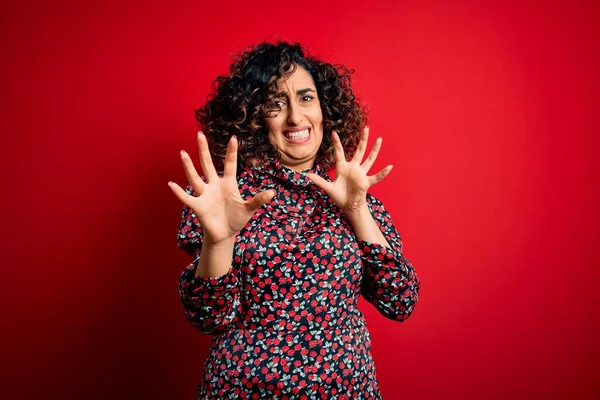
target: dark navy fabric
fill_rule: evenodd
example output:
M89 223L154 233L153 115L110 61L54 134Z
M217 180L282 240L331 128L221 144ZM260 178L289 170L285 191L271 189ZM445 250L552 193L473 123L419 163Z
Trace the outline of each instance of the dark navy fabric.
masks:
M392 248L357 239L351 225L340 208L330 200L326 193L307 178L306 172L313 172L331 181L321 166L301 172L291 170L275 160L258 167L250 167L238 174L238 186L244 199L267 189L275 189L277 194L269 203L260 208L236 237L232 265L227 274L217 277L194 277L202 246L202 230L192 210L184 206L177 237L177 245L195 258L180 275L179 288L185 315L194 327L213 337L197 391L197 399L247 398L252 399L381 399L375 367L371 354L371 340L364 316L357 307L360 294L383 315L395 321L404 321L410 316L418 300L420 283L412 264L402 255L402 240L383 204L369 193L367 199L372 215ZM186 188L188 194L198 195L189 184Z

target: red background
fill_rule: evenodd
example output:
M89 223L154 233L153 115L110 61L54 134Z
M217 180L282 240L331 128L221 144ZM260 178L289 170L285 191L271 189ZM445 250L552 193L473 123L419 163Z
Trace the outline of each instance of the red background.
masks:
M232 55L259 41L279 38L303 42L314 55L355 68L355 92L370 106L371 143L380 135L384 143L374 170L393 162L395 169L371 191L384 202L404 240L404 250L422 281L421 299L413 315L402 325L385 319L369 304L360 300L373 337L373 353L384 399L591 399L600 396L599 327L599 236L598 127L599 51L597 2L357 1L249 2L213 4L150 1L121 3L104 1L1 6L0 27L2 94L2 328L1 332L2 398L104 399L108 398L193 399L209 340L185 321L177 289L178 274L192 260L174 244L182 206L167 186L168 180L186 183L179 157L181 148L197 155L194 110L204 102L213 78L227 71Z

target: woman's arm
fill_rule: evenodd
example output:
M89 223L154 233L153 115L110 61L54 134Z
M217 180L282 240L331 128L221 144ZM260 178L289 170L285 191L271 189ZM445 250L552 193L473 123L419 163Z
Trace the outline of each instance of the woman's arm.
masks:
M238 320L241 312L241 306L239 296L239 282L237 271L233 266L233 254L235 239L225 243L220 247L209 244L205 241L202 229L192 210L184 205L176 242L180 248L195 257L194 261L185 268L179 279L179 289L182 303L186 317L194 327L207 334L212 334L224 331ZM185 189L188 194L194 194L193 188L189 184Z
M203 277L219 277L226 274L230 269L233 256L233 252L235 241L235 237L226 239L225 241L216 244L210 243L205 239L202 246L202 250L195 275L196 278Z
M391 216L384 208L381 202L371 195L367 193L367 201L369 208L370 216L353 217L351 221L357 237L364 270L361 292L365 299L375 306L381 314L390 319L401 322L407 319L412 313L418 301L420 282L412 264L402 255L402 240L393 223Z
M364 208L360 210L355 214L349 214L347 217L353 227L358 240L368 242L379 244L387 247L391 249L391 246L382 233L378 225L375 221L372 214L370 205L366 204Z

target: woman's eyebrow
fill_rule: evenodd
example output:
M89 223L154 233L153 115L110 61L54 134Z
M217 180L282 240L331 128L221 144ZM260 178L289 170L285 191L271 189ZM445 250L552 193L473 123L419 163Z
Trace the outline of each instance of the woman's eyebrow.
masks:
M316 93L317 92L313 89L311 88L307 88L303 89L297 90L297 94L300 95L310 92L311 92L311 91Z
M297 96L298 95L302 95L309 92L316 92L317 91L311 88L303 88L305 89L300 89L296 91ZM287 92L280 92L275 95L276 98L285 97L287 96Z

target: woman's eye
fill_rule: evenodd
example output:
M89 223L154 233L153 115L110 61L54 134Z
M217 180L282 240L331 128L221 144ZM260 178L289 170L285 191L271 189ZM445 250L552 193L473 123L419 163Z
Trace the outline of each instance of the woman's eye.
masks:
M313 97L308 95L304 96L301 98L305 101L309 101L313 99Z
M280 100L277 100L273 103L278 107L283 107L285 104L285 102Z

